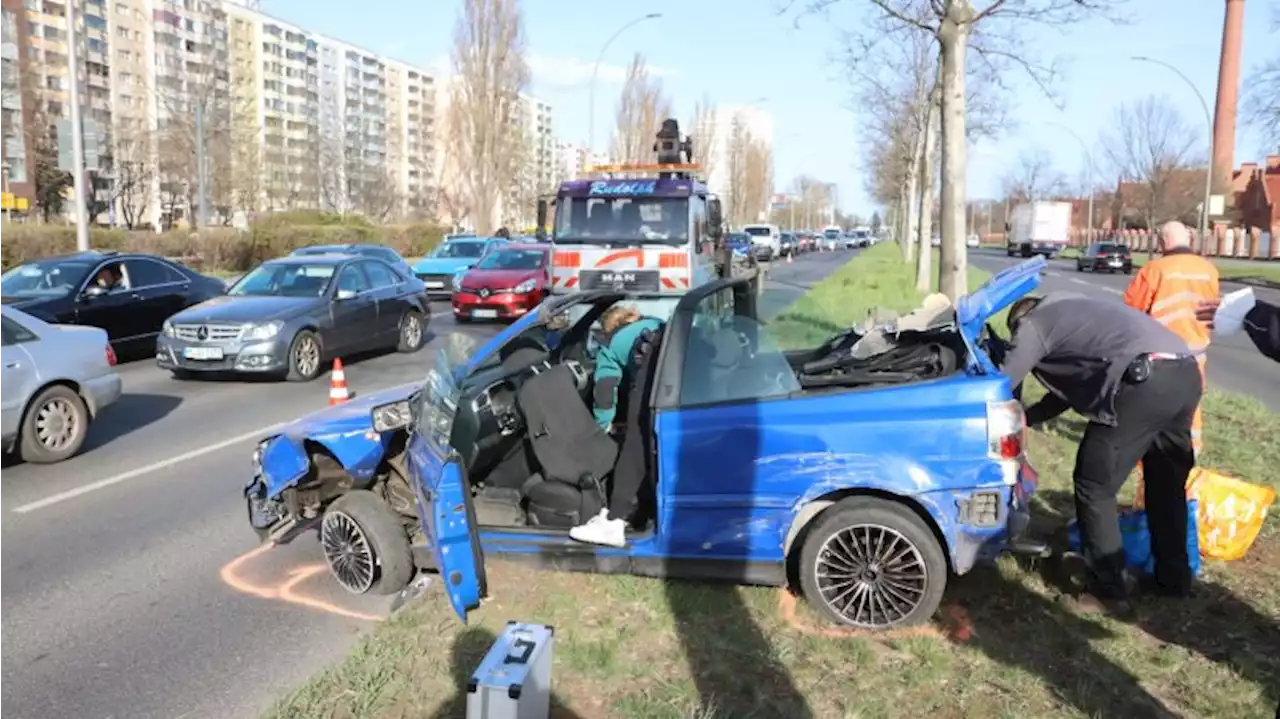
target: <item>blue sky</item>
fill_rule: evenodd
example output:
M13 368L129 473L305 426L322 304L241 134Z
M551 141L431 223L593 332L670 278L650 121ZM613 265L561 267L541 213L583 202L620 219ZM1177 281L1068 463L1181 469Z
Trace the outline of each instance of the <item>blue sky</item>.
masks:
M873 205L865 191L859 151L859 113L851 109L849 84L832 58L838 52L841 27L852 27L869 2L847 0L826 18L803 18L797 28L792 17L778 14L784 0L650 0L585 4L563 0L524 0L524 10L536 95L552 103L557 134L564 140L586 142L590 69L604 41L626 22L650 12L664 17L631 27L608 49L597 90L596 145L605 147L624 67L638 50L660 74L681 118L687 118L694 103L706 93L720 106L755 104L773 114L775 122L775 175L779 188L801 172L839 183L841 204L846 211L869 213ZM1192 80L1213 108L1224 3L1220 0L1133 0L1129 7L1134 24L1118 27L1099 21L1035 35L1033 43L1042 54L1066 60L1064 76L1054 89L1065 108L1060 111L1036 88L1017 77L1010 91L1013 125L996 142L986 142L970 150L970 198L997 196L1001 178L1024 151L1041 148L1051 153L1058 168L1074 179L1086 166L1080 143L1056 125L1066 125L1092 146L1120 103L1150 94L1167 94L1197 128L1204 123L1200 102L1182 80L1166 69L1128 59L1142 54L1174 64ZM262 11L312 30L423 66L446 66L458 2L451 0L379 0L356 4L348 0L261 0ZM1271 31L1268 2L1246 2L1244 65L1246 76L1280 40L1280 34ZM1262 139L1242 126L1237 134L1237 162L1260 155ZM1099 174L1110 177L1100 151L1094 152Z

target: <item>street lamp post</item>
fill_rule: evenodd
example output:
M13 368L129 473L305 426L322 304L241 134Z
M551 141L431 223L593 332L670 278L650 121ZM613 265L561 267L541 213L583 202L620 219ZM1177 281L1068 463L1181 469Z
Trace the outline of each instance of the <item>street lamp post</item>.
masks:
M650 13L636 18L620 27L613 35L608 38L601 48L593 67L591 81L589 87L589 109L588 146L591 153L595 153L594 135L595 125L595 105L596 85L599 67L608 49L615 40L628 29L635 25L648 20L661 18L661 13Z
M1049 123L1053 126L1064 131L1074 138L1080 145L1084 153L1088 166L1087 170L1089 182L1088 211L1088 227L1090 240L1092 240L1092 231L1094 227L1094 197L1096 190L1094 184L1096 180L1094 161L1086 143L1074 130L1060 123Z
M1130 59L1158 65L1170 70L1183 80L1192 90L1202 106L1208 130L1209 143L1208 148L1208 160L1206 169L1205 188L1200 219L1200 227L1201 248L1202 252L1208 237L1208 221L1212 188L1214 144L1213 121L1212 114L1204 97L1196 86L1184 73L1174 66L1163 61L1144 56L1134 56Z
M77 19L74 3L68 3L66 11L68 60L70 86L69 93L72 148L72 170L75 208L74 213L76 227L77 247L78 251L87 251L90 247L87 205L87 192L85 176L85 159L80 100L80 63L78 57Z

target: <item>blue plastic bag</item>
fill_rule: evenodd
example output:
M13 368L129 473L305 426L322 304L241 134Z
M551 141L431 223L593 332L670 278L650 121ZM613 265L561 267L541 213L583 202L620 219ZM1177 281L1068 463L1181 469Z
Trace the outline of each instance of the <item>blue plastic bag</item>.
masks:
M1140 570L1148 574L1154 572L1154 557L1151 550L1150 534L1145 509L1127 509L1120 512L1119 519L1126 561L1129 567ZM1199 576L1202 569L1198 541L1197 520L1197 500L1188 500L1187 549L1190 568L1194 576ZM1071 550L1079 552L1082 545L1077 521L1073 520L1068 524L1068 543Z

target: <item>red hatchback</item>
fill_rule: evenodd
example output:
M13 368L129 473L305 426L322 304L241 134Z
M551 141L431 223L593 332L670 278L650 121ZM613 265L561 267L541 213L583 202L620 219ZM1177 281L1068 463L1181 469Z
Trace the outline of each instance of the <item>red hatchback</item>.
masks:
M548 293L550 252L549 245L518 245L514 244L493 250L458 280L452 294L452 306L456 321L465 322L474 319L513 319L523 316L541 303Z

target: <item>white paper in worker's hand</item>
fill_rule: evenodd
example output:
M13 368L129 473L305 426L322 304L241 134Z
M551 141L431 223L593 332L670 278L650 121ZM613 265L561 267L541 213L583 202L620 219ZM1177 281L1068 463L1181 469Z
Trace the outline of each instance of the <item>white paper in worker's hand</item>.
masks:
M1228 336L1236 334L1242 330L1245 316L1254 308L1256 301L1252 288L1247 287L1224 295L1214 317L1214 335L1219 336Z

